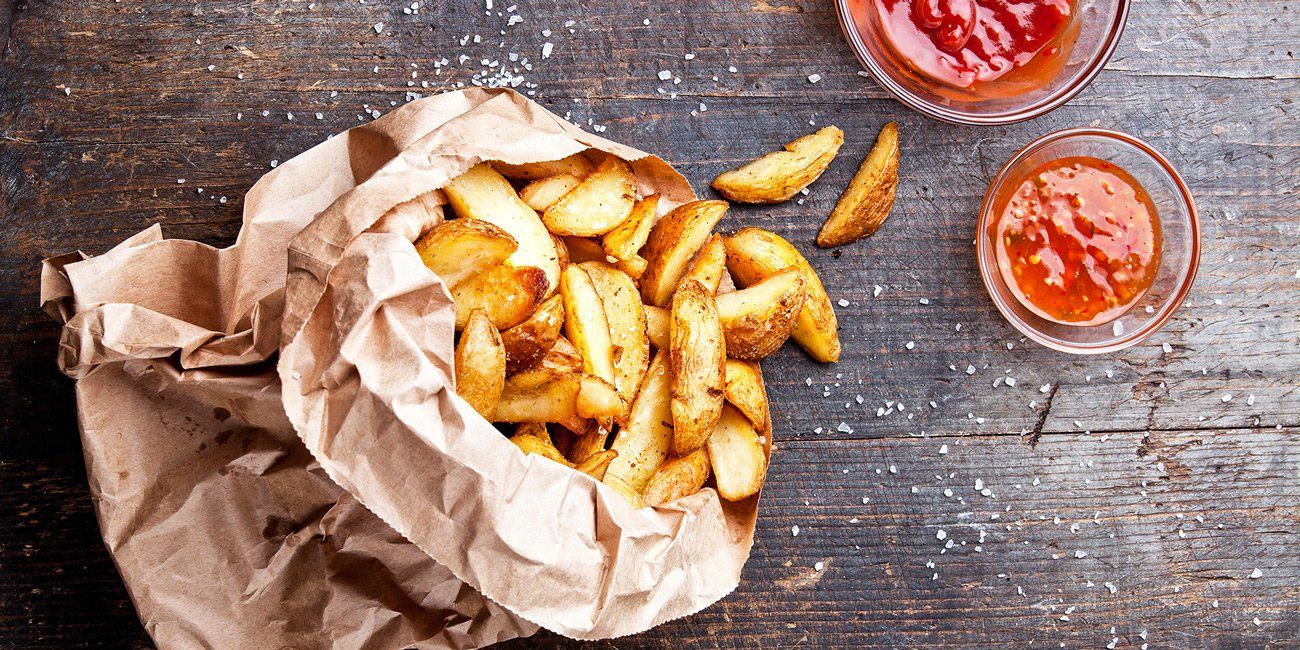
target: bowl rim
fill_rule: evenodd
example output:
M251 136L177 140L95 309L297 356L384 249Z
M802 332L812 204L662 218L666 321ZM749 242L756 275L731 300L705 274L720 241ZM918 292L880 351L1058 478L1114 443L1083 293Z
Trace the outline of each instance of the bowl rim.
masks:
M1155 148L1139 138L1120 131L1095 127L1074 127L1048 133L1028 143L1004 163L990 183L980 208L976 233L977 263L986 292L1003 317L1018 331L1043 346L1066 353L1082 355L1104 354L1129 348L1145 340L1164 326L1181 307L1194 284L1199 267L1201 236L1199 214L1190 189L1169 160ZM1185 210L1191 234L1191 246L1182 279L1173 296L1156 316L1142 327L1102 344L1074 344L1046 335L1018 316L994 288L1003 284L1000 273L995 273L996 261L983 233L988 224L997 192L1023 160L1045 146L1080 137L1100 137L1131 146L1152 160L1166 175L1175 187Z
M1007 125L1029 120L1048 113L1074 98L1095 79L1105 67L1122 39L1130 8L1130 0L1116 0L1119 9L1110 27L1105 47L1088 62L1088 67L1074 82L1058 90L1044 100L1019 109L991 114L976 114L940 105L921 98L893 80L870 54L854 25L853 16L847 5L852 0L835 0L836 12L842 33L859 62L876 82L897 101L931 118L950 123L977 126Z

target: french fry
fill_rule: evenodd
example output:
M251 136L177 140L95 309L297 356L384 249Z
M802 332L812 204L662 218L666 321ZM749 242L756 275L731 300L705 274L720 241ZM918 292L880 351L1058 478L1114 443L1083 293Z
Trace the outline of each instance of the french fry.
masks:
M640 277L648 265L647 261L639 255L640 249L645 245L657 217L660 198L658 194L653 194L636 202L628 218L621 224L603 236L602 243L606 255L615 258L619 267L635 279Z
M558 160L518 164L511 164L498 161L491 164L497 171L506 177L518 180L534 180L562 174L576 177L580 179L586 177L594 168L593 163L580 152Z
M607 471L602 481L626 500L634 508L640 508L644 506L642 499L641 494L637 491L625 481L618 477L611 474Z
M827 126L812 134L806 135L786 144L784 150L768 154L737 169L719 175L713 182L713 187L732 201L761 204L778 203L789 199L812 183L825 171L843 144L843 131L836 127Z
M709 457L705 449L699 449L684 456L675 457L668 460L655 470L643 491L642 495L645 505L654 506L662 505L677 499L697 493L707 480L710 473Z
M587 273L604 307L613 351L614 382L623 396L630 400L634 397L649 362L649 341L647 337L645 314L639 293L632 279L625 273L611 266L596 262L587 262L579 266Z
M682 282L688 279L697 281L709 291L716 294L721 282L725 267L725 249L721 235L714 234L706 242L682 278Z
M618 452L613 450L602 450L589 455L587 459L577 465L576 469L593 477L598 481L602 481L606 475L609 464L618 456Z
M518 248L517 242L509 233L486 221L462 218L443 222L426 233L415 242L416 249L425 265L442 279L449 290L465 280L507 260Z
M789 268L741 290L720 295L715 298L729 356L736 359L759 360L775 352L789 336L805 298L803 277L797 269Z
M605 480L608 484L610 476L615 476L624 481L638 492L643 489L656 468L665 460L671 448L673 435L670 406L670 376L668 354L666 348L659 351L651 363L630 410L627 423L616 433L611 448L619 452L619 456L611 463Z
M898 181L899 155L897 125L891 121L882 128L872 149L839 199L834 209L821 228L816 240L817 246L832 247L844 245L873 234L883 223L891 211L895 198Z
M791 336L813 359L823 362L838 362L841 349L838 333L838 325L831 301L816 273L794 246L774 233L758 228L744 228L725 239L728 271L740 286L748 287L789 268L796 268L803 277L805 298L796 317Z
M647 324L646 330L649 340L656 349L667 350L669 346L669 326L670 314L667 309L650 305L643 306Z
M684 204L666 215L655 224L642 251L648 264L640 279L643 301L647 304L662 307L666 307L691 261L708 239L713 228L726 212L728 206L724 201L706 200Z
M542 218L548 229L556 234L582 236L597 236L605 234L627 220L635 202L635 178L630 165L617 157L609 156L588 176L570 191L562 196L543 213Z
M580 266L570 266L565 269L561 277L561 293L564 302L565 316L565 334L574 345L583 358L585 371L612 383L616 381L613 363L613 347L605 308L587 272Z
M501 336L507 359L507 374L513 374L533 366L553 347L560 336L564 321L564 309L561 295L554 295L547 299L524 321L502 332Z
M536 267L544 272L546 280L545 296L558 287L560 269L554 243L536 211L521 200L509 182L488 164L480 163L450 182L443 190L456 214L463 218L470 218L488 222L507 232L516 240L518 247L507 260L516 267Z
M458 330L464 327L472 310L479 309L485 311L492 322L499 329L507 329L515 326L527 319L534 311L547 291L547 285L544 271L535 267L516 267L508 263L502 263L467 279L452 287L451 294L455 302L456 326Z
M490 418L494 413L504 386L506 367L506 354L500 333L483 310L477 308L471 312L454 353L456 391L469 405L486 418Z
M718 425L706 443L706 448L720 497L730 501L739 501L757 493L763 485L767 467L767 460L762 440L750 421L729 405L725 405Z
M767 431L770 426L770 415L763 377L758 363L731 359L726 361L724 394L725 400L743 414L758 431Z
M537 212L544 212L581 182L579 178L566 174L559 174L538 179L529 183L522 188L519 193L521 199Z
M689 279L679 287L672 300L670 320L671 413L674 430L673 452L680 456L700 448L716 426L722 408L724 391L725 343L712 294L700 283Z

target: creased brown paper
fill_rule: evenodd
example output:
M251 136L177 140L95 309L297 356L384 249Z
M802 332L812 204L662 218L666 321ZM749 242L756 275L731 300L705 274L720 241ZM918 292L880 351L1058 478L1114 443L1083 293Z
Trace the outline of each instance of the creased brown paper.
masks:
M431 224L402 212L380 220L393 206L434 189L482 159L516 163L554 159L594 146L632 161L643 193L660 192L667 208L695 197L684 179L661 160L583 132L511 91L474 89L420 100L321 144L268 173L249 192L239 241L223 251L145 231L101 257L64 256L47 261L42 283L45 308L65 321L60 366L75 379L90 482L105 539L147 628L160 646L261 647L470 647L530 634L540 625L579 639L626 635L699 610L734 590L752 542L756 497L737 504L723 503L711 489L664 508L633 510L620 497L588 477L519 451L452 392L452 305L441 283L421 264L409 241Z

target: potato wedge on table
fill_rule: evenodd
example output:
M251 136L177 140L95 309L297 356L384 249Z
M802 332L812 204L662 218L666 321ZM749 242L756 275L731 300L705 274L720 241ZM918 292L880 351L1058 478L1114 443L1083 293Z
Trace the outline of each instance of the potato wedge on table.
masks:
M720 421L705 445L720 497L730 501L739 501L757 493L763 485L767 467L767 460L762 439L751 422L737 410L729 405L724 405Z
M615 382L612 339L604 305L588 274L581 266L571 265L564 270L561 277L561 293L563 297L565 313L565 333L583 358L585 371L611 383Z
M669 328L670 314L667 309L650 305L643 305L647 325L646 329L649 340L656 349L665 350L669 349Z
M604 252L609 256L618 260L617 265L635 279L640 278L649 263L639 255L640 249L645 245L658 214L659 194L654 194L637 201L627 219L621 224L603 236L602 241Z
M802 274L805 298L796 317L791 336L815 360L823 362L838 362L841 350L838 334L838 325L832 304L817 274L793 245L777 235L761 228L745 228L726 238L727 269L740 287L746 287L756 284L789 268L794 268Z
M736 359L757 360L767 357L778 349L790 335L797 316L805 298L803 277L798 269L789 268L744 289L719 295L716 302L729 356Z
M714 234L705 243L683 276L682 281L689 279L697 281L709 291L716 294L721 283L725 267L725 249L721 235Z
M587 262L579 266L587 273L604 307L613 350L614 382L623 396L630 401L634 397L649 364L649 342L646 332L645 314L640 295L633 281L626 273L606 264L595 262Z
M652 475L642 493L644 505L655 506L665 504L679 498L692 495L700 491L710 474L709 454L703 449L699 449L686 455L672 458L663 463Z
M507 260L516 267L536 267L544 272L547 283L545 296L558 287L560 267L554 243L536 211L523 202L508 181L486 163L481 163L449 182L443 190L456 214L462 218L470 218L488 222L507 232L516 240L518 247Z
M455 303L456 323L457 330L462 329L468 321L469 313L475 309L483 309L497 329L508 329L520 324L532 314L547 292L547 283L544 271L535 267L517 267L507 262L493 267L461 282L450 290Z
M461 218L442 222L419 238L415 243L416 249L425 265L442 279L449 290L465 280L507 260L518 248L516 240L507 232L488 222L475 219Z
M550 231L561 235L590 236L602 235L622 224L628 219L636 199L636 191L634 174L629 164L614 156L608 156L595 170L575 187L552 204L542 215L543 222Z
M670 318L671 415L674 429L673 452L678 455L685 455L701 447L712 432L720 416L724 395L724 377L726 356L724 338L712 294L700 283L689 279L680 285L673 297Z
M769 405L762 373L758 363L731 359L726 361L724 395L725 401L741 412L753 425L759 431L767 431L770 426L770 418Z
M566 174L561 174L538 179L531 182L522 188L519 193L521 199L537 212L544 212L581 182L579 178Z
M897 126L893 121L883 127L872 149L839 199L834 209L821 228L816 240L817 245L823 247L833 247L847 244L874 233L888 217L894 202L898 181L899 152Z
M585 177L596 167L583 153L577 153L561 159L551 161L517 164L512 164L499 161L492 163L493 167L501 174L509 178L519 180L534 180L557 175L571 175L580 179Z
M524 321L502 332L501 336L507 359L507 374L513 374L533 366L553 347L560 336L564 322L564 310L562 298L559 294L549 297Z
M670 404L670 375L668 353L666 349L661 349L651 363L634 401L631 406L626 424L616 433L611 448L619 452L619 456L612 461L605 479L615 476L624 481L638 492L643 489L656 469L667 457L671 449L673 434Z
M728 206L725 201L705 200L688 203L678 207L658 221L652 229L643 251L648 264L640 279L643 300L647 304L666 308L693 258L709 238L715 225L725 215Z
M454 353L456 391L469 405L486 418L490 418L494 413L503 389L506 373L506 353L500 334L484 310L475 309L470 314Z
M782 202L791 198L812 183L825 171L843 144L843 131L836 127L827 126L814 133L803 136L785 145L784 150L768 154L733 171L723 173L714 180L712 186L727 198L736 202L761 204Z
M495 422L559 422L606 417L615 417L627 411L627 405L613 386L596 377L575 373L565 373L548 370L531 370L507 378L495 412L491 420Z

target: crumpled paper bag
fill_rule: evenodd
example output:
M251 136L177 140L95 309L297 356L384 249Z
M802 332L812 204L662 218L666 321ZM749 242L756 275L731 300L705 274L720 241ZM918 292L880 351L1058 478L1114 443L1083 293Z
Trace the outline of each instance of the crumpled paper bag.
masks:
M733 590L752 545L756 497L731 505L708 490L668 507L634 510L602 484L542 459L525 456L454 394L452 304L440 281L422 265L409 242L440 217L437 192L430 211L388 211L439 186L479 161L538 162L594 147L632 161L642 192L659 191L668 207L695 198L685 180L661 160L583 132L512 91L473 89L417 101L306 152L264 177L249 194L244 228L236 245L221 251L148 233L98 259L48 261L44 294L47 308L66 320L60 363L77 382L88 468L107 542L150 631L160 643L198 641L214 645L314 645L326 638L345 646L480 645L531 633L537 624L579 639L627 635L702 609ZM236 439L239 447L204 464L193 460ZM333 545L364 537L355 554L341 553ZM136 483L121 487L114 479L127 464ZM311 457L287 435L286 413ZM269 367L278 346L280 387ZM180 443L181 432L193 437L194 450ZM305 536L322 548L299 550ZM161 437L178 448L153 449ZM139 393L136 406L119 393ZM180 499L176 512L159 505Z

